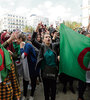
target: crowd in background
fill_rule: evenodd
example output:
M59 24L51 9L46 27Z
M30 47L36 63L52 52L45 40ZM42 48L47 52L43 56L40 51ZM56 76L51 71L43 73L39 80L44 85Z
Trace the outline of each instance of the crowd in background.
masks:
M0 40L1 46L2 46L6 49L7 49L10 54L10 56L12 59L13 64L12 62L11 71L10 70L9 74L15 77L11 78L6 77L5 83L3 82L0 83L0 96L0 100L20 100L21 93L19 77L23 76L23 81L22 79L23 85L23 97L21 98L22 100L26 100L27 98L27 93L28 85L32 86L31 87L30 97L29 100L34 100L34 95L37 83L38 83L38 81L43 83L44 92L45 100L49 100L49 98L51 98L50 100L56 100L56 91L57 79L59 79L60 83L64 84L63 85L63 93L65 93L66 95L67 89L67 84L69 81L69 88L74 95L75 93L75 91L73 85L74 80L77 80L78 82L78 100L84 100L84 97L83 97L86 87L87 84L79 80L73 78L64 74L64 73L59 75L58 73L60 56L59 54L60 52L60 35L58 30L51 25L50 26L48 29L47 26L42 24L42 22L40 22L37 27L35 31L31 34L25 34L25 33L18 30L13 30L12 32L8 32L8 30L3 30L0 34ZM79 30L78 31L78 33L90 37L90 25L89 24L87 30L86 30L83 28ZM2 90L5 89L6 88L4 84L7 84L10 88L9 93L7 90ZM13 89L13 91L10 90ZM3 92L2 95L1 92ZM3 94L5 92L7 93ZM77 31L77 30L73 30L76 31ZM3 85L3 89L2 88Z

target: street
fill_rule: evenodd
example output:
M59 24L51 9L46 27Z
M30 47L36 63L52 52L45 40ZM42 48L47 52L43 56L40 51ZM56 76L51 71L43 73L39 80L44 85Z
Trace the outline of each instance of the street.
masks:
M74 86L75 94L74 94L69 90L69 86L67 84L67 92L65 95L62 91L63 89L63 85L60 83L57 84L57 89L56 96L56 100L77 100L78 94L77 88L78 84L78 82L76 81L74 81ZM40 83L38 83L40 84L36 86L36 92L35 90L34 100L44 100L44 93L43 86L42 82ZM90 100L90 86L87 86L84 96L85 100ZM30 94L30 89L28 89L28 95L27 93L28 99ZM23 91L22 84L22 82L20 82L21 86L21 90Z

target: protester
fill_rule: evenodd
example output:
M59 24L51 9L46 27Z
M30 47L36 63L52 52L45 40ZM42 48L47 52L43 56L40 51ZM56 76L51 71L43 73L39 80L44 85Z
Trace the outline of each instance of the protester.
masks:
M16 29L15 31L10 33L6 30L5 30L0 34L1 40L2 45L0 45L0 54L5 56L3 56L5 60L4 67L8 73L2 74L3 71L4 73L4 69L1 69L0 71L0 75L7 75L3 81L0 77L0 81L0 100L20 100L21 92L20 89L17 79L18 78L18 74L16 78L15 72L17 71L16 66L13 65L13 62L17 62L22 61L22 65L24 65L20 67L24 69L19 71L18 70L19 77L21 72L23 75L22 81L21 79L20 82L23 83L23 97L21 100L34 100L34 95L36 87L36 83L38 83L37 78L38 76L40 81L43 82L44 92L45 100L56 100L56 91L57 79L59 75L58 72L60 71L57 69L61 67L59 65L60 63L60 40L59 32L51 25L47 30L47 26L40 22L37 27L35 32L33 34L29 34L25 36L23 33L17 34ZM73 78L66 75L62 75L60 72L60 81L62 81L63 85L63 92L66 93L67 91L67 84L69 81L69 89L73 92L71 93L75 93L73 85ZM78 96L77 100L84 100L84 93L86 89L87 85L86 83L80 80L79 79L78 86ZM80 34L90 37L90 26L89 24L87 30L82 30ZM31 82L31 87L30 96L31 97L27 98L27 91L30 80ZM2 60L3 62L2 56L0 56L0 68L2 66L1 63ZM16 56L14 57L15 52L18 56L16 58ZM2 47L5 47L8 51L7 51ZM63 49L65 46L63 44ZM41 77L42 77L42 81L41 81ZM14 40L14 41L11 40L15 39ZM69 54L68 58L70 56ZM20 68L19 65L18 68ZM67 50L65 47L66 50L67 52ZM8 61L7 59L8 56ZM26 39L27 37L27 41ZM7 53L7 57L6 55ZM7 67L8 65L8 69Z
M51 36L51 33L55 30L53 26L53 24L52 23L48 29L48 30L50 33Z
M1 44L2 44L7 40L10 38L10 34L7 33L9 32L3 32L1 35ZM11 51L12 53L15 52L12 42L10 43L9 44L6 49Z
M67 75L63 73L61 73L59 77L60 81L63 85L63 93L66 94L67 92L67 83L69 83L69 88L72 93L75 94L75 89L74 91L73 84L74 78Z
M13 62L11 57L9 53L4 47L6 47L6 45L10 45L9 44L13 38L15 36L12 35L5 43L4 42L2 46L0 43L0 54L3 56L0 56L0 100L20 100L21 93L19 85L15 74L15 70Z
M54 49L59 47L59 43L52 44L51 42L51 38L49 34L46 33L45 35L44 33L43 42L41 45L36 39L37 34L38 33L34 32L32 38L32 40L33 46L34 44L37 48L41 48L40 49L37 61L37 66L36 70L39 66L41 69L41 74L44 88L44 92L45 100L49 100L49 95L51 98L51 100L55 100L56 94L56 86L57 72L58 72L57 69L58 69L57 66L57 56L55 51L56 50Z
M78 88L78 100L84 100L84 99L83 95L84 97L84 93L86 89L87 85L88 84L84 82L80 80L79 79ZM82 35L84 35L90 38L90 33L86 32ZM90 25L90 24L89 23L89 25ZM90 64L89 65L90 67Z
M20 50L22 58L23 60L26 56L27 58L27 60L29 72L30 75L29 76L31 80L31 89L30 100L33 100L34 96L33 98L36 86L36 73L35 68L37 59L36 61L36 55L34 47L29 43L25 43L25 35L21 34L20 33L17 37L17 43L20 44ZM27 94L27 89L29 82L30 81L26 81L24 78L23 80L23 90L24 88L23 92L23 96L24 94L23 100L26 98Z
M59 42L60 41L60 37L58 32L59 31L55 30L50 34L54 34L52 36L52 42L54 43L55 42Z

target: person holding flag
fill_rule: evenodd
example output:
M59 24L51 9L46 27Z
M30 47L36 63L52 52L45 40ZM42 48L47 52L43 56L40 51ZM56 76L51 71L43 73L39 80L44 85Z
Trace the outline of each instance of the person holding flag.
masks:
M0 43L0 100L20 100L21 93L20 88L18 82L16 78L14 66L12 59L9 53L4 47L5 47L13 40L14 36L13 34L5 43L4 42L2 46Z
M84 95L84 93L86 89L86 86L87 86L86 82L83 82L83 81L79 80L79 83L78 83L78 100L84 100L83 94ZM86 31L84 35L90 38L90 33L87 33ZM88 66L90 66L90 61ZM89 67L90 68L90 67Z
M59 73L64 73L68 75L78 79L84 82L90 83L90 69L89 65L90 61L90 39L88 34L88 37L85 36L81 34L79 34L66 26L63 24L61 24L60 29L60 58ZM80 99L78 100L82 100L84 99Z

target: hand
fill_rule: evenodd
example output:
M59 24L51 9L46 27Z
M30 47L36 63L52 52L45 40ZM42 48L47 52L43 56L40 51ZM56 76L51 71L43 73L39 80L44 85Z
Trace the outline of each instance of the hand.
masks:
M58 61L60 61L60 56L58 56Z
M57 36L56 32L55 34L54 32L54 38L58 37Z
M13 54L9 49L8 52L11 54L9 55L13 55Z
M13 33L8 40L7 39L8 45L13 39L14 41L15 37Z
M49 32L50 31L46 30L46 33L49 34Z
M15 34L12 33L10 37L11 40L14 40L15 38Z
M8 33L4 36L6 37L10 37L10 35Z
M17 100L20 100L20 98L17 98Z
M52 39L55 40L56 38L56 34L54 34Z
M21 42L20 44L20 48L23 48L25 44L25 42Z

